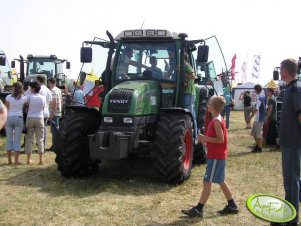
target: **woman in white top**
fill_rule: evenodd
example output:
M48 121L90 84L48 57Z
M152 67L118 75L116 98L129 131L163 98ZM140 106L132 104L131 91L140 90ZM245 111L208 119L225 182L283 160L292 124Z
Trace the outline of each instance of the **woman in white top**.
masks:
M34 135L34 133L36 138L39 156L40 159L39 164L42 165L43 163L42 155L44 151L44 114L43 116L44 109L46 105L46 101L45 97L40 94L39 93L41 87L39 83L35 81L31 83L30 84L31 92L32 92L30 96L28 101L29 103L29 107L27 115L26 125L27 131L25 138L26 139L25 146L25 152L27 155L27 164L33 163L32 162L31 158L32 148L32 144Z
M21 141L21 135L23 128L24 125L23 120L23 111L22 113L23 106L27 101L27 97L23 95L23 88L22 83L18 82L16 82L15 84L14 82L12 89L13 89L13 93L7 96L5 104L8 110L8 116L5 128L6 128L7 143L6 147L8 156L8 164L13 164L12 159L11 152L15 150L15 160L14 164L19 165L20 163L18 159L19 158L19 154L21 147L20 143Z

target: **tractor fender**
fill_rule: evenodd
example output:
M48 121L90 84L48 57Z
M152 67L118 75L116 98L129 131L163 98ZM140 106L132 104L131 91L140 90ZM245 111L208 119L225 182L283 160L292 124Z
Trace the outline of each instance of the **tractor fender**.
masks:
M193 120L191 112L187 109L182 108L178 107L175 107L171 108L160 108L160 112L161 111L165 113L183 113L188 114L192 121L193 123ZM193 127L194 129L194 124Z
M70 109L74 111L82 111L89 112L87 111L98 113L100 114L98 110L96 108L83 105L69 105L65 107L67 112L69 108Z

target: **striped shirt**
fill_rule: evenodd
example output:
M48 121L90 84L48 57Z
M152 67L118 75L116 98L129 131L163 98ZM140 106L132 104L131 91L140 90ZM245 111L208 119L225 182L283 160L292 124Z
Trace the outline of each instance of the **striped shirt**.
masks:
M63 116L62 115L62 97L61 90L57 87L53 87L55 88L51 89L52 99L52 101L56 100L56 107L55 111L54 116L59 117ZM49 105L49 110L51 116L53 111L52 106L51 105L50 107Z

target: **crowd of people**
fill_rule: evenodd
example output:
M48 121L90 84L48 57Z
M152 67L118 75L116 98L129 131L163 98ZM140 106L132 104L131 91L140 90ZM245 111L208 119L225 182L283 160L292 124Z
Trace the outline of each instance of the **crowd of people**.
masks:
M6 142L6 147L8 159L8 164L20 165L19 156L21 149L21 137L22 131L26 131L25 138L25 146L24 151L27 155L27 164L33 163L32 158L32 145L34 142L34 135L39 155L39 160L38 164L43 165L43 154L46 150L47 133L46 126L49 121L51 124L52 139L54 139L57 128L59 125L59 120L62 115L62 97L61 90L57 88L55 79L51 78L48 81L49 89L45 84L45 76L38 76L36 81L30 83L28 89L24 92L22 83L18 82L14 83L12 88L13 92L6 97L5 104L7 111L7 121L5 125L7 139Z

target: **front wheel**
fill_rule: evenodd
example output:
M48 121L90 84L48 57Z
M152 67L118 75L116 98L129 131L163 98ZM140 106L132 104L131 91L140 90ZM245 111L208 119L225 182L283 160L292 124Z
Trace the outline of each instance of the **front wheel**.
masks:
M189 178L191 171L192 167L193 151L194 150L193 143L193 136L192 123L191 119L187 114L181 113L165 113L160 116L160 120L158 124L158 128L156 132L156 138L155 143L156 147L155 158L155 167L157 171L159 176L164 180L170 183L175 184L180 183Z
M97 129L100 123L100 118L97 111L91 110L84 110L80 109L74 110L69 109L62 121L56 140L56 156L55 160L62 175L67 177L76 176L80 176L87 175L95 173L98 169L99 162L90 159L88 138L87 135L94 133Z

